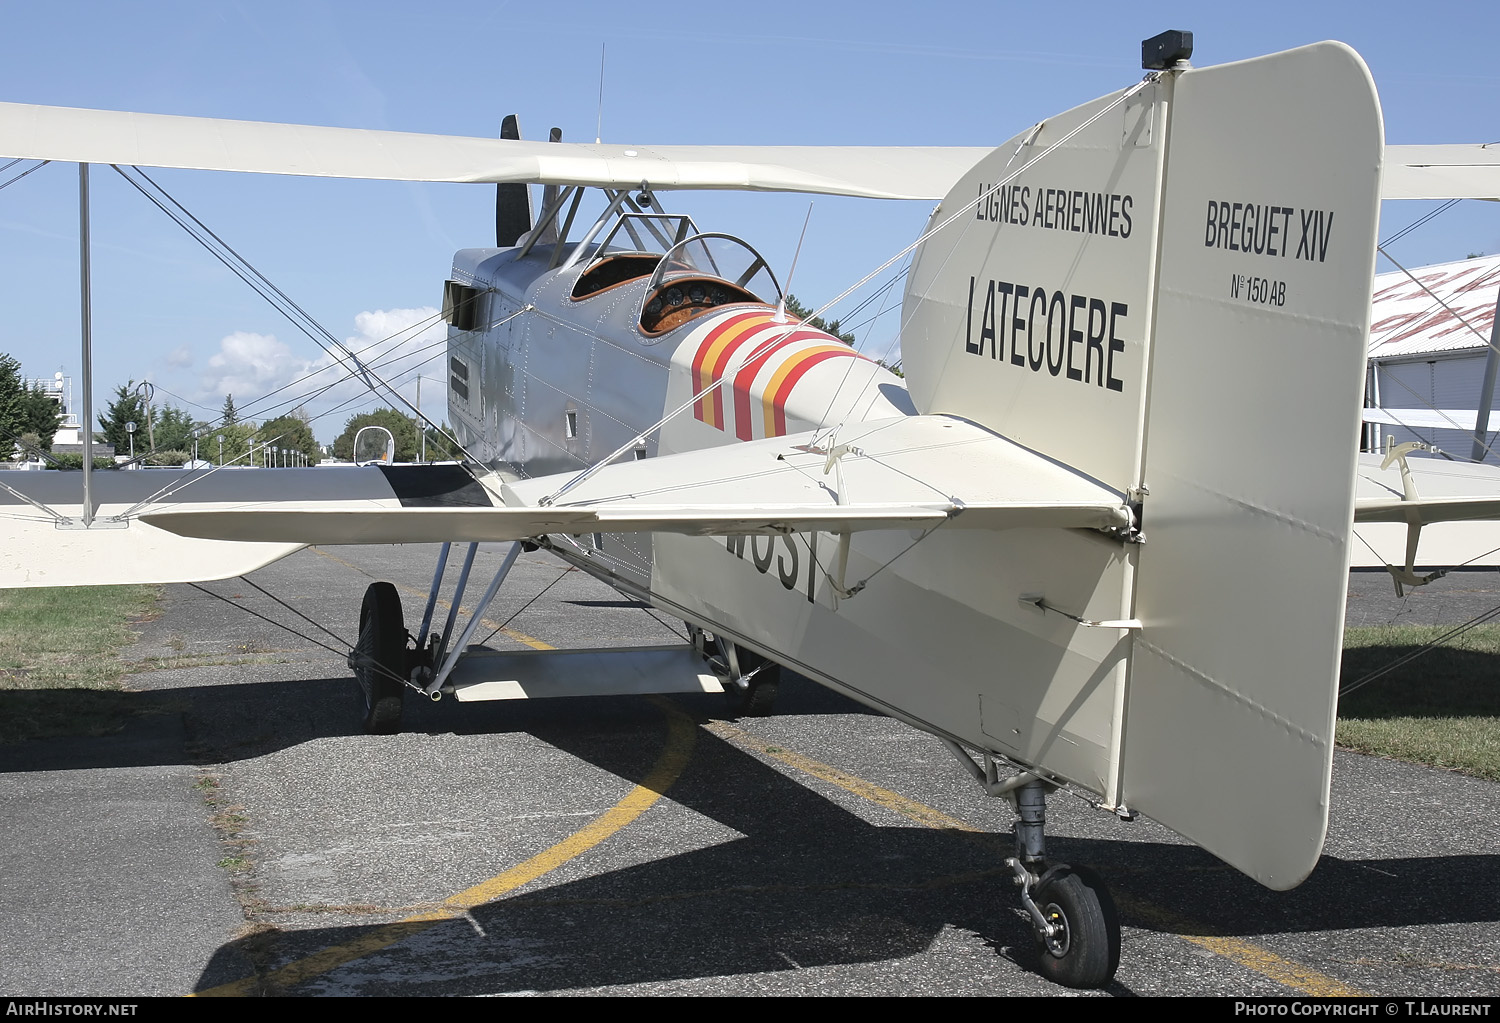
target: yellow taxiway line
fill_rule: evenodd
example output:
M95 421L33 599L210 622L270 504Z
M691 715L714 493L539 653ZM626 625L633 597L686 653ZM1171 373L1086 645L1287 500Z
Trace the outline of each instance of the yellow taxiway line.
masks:
M1141 900L1116 895L1116 901L1135 916L1151 922L1188 941L1306 995L1320 997L1367 997L1366 992L1283 958L1259 946L1236 938L1212 935L1210 928ZM714 722L706 726L711 732L748 750L776 760L828 782L930 828L989 835L987 831L948 816L935 809L800 754L781 748L725 722Z
M294 986L379 951L448 920L455 919L546 874L600 844L633 822L662 797L686 768L696 742L697 723L669 701L659 698L650 699L667 714L668 734L663 752L647 777L615 805L591 823L550 848L497 875L447 898L439 909L412 915L396 923L376 927L355 939L322 950L278 968L214 988L192 993L192 997L222 997L269 993ZM554 649L541 641L526 637L538 649Z
M511 892L589 850L629 825L664 794L685 769L695 742L697 725L667 699L651 699L668 714L669 733L665 750L648 777L610 810L561 842L514 867L446 899L440 909L414 915L263 974L195 993L197 997L245 995L269 989L290 987L364 957ZM1303 994L1318 997L1365 997L1366 993L1244 940L1209 934L1210 928L1141 900L1119 895L1116 900L1136 917L1145 919L1191 942ZM907 797L790 750L773 745L728 723L715 721L705 726L712 733L746 749L772 758L930 828L983 835L989 833ZM504 634L535 649L556 649L543 641L502 626ZM362 574L368 574L350 562L315 547L312 551ZM399 588L426 598L426 593L398 584Z

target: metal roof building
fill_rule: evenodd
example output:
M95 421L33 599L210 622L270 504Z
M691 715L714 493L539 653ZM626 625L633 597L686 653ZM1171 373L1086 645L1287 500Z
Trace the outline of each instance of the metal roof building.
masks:
M1394 436L1397 443L1420 439L1464 461L1476 457L1500 465L1500 394L1492 356L1497 298L1500 293L1500 254L1415 269L1381 274L1375 277L1366 390L1367 422L1362 447L1379 451L1386 436ZM1481 443L1476 444L1476 412L1486 407L1492 410ZM1480 400L1486 389L1491 393L1488 404Z

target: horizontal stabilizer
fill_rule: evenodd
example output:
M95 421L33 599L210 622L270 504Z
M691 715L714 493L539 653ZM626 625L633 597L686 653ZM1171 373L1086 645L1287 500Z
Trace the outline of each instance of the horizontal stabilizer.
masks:
M550 534L673 532L697 535L780 533L812 530L851 531L881 528L922 528L941 524L950 515L945 507L875 506L849 507L761 506L743 505L720 507L689 506L582 509L558 507L279 510L270 505L250 510L198 510L149 514L144 518L153 525L185 536L252 542L288 542L278 538L297 536L300 543L317 545L462 541L496 542L520 540Z
M807 192L876 198L937 199L990 149L921 147L629 146L492 139L5 103L0 103L0 157L108 164L388 180L485 183L515 182L633 189L648 181L653 188Z
M53 586L181 583L235 577L265 566L301 548L304 540L226 543L174 534L143 521L144 512L192 507L219 510L259 505L272 493L282 506L309 510L337 508L389 509L491 505L489 493L457 465L280 469L227 468L218 470L142 469L131 471L103 471L92 474L91 488L95 508L91 523L85 524L82 472L18 471L0 473L0 588Z
M185 535L241 541L330 544L517 540L548 534L657 532L699 535L731 535L820 531L840 533L884 529L1057 527L1111 529L1130 525L1131 517L1122 495L973 425L945 417L911 417L861 424L817 444L811 432L609 466L549 504L548 500L575 477L569 474L510 483L502 489L507 508L288 507L273 501L230 508L167 511L144 516L153 525Z

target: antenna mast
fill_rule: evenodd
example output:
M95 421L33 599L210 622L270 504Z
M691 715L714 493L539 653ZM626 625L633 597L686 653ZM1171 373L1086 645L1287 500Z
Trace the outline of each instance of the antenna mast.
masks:
M601 55L599 79L599 88L596 129L596 144L600 144L602 140L602 109L604 86L605 60L605 43L601 43Z

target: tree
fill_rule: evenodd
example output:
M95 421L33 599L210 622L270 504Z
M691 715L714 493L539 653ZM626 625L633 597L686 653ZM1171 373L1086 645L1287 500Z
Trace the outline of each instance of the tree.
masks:
M236 422L205 434L200 442L200 458L220 464L250 465L247 455L255 439L257 428L253 422Z
M354 415L347 420L344 430L334 442L333 449L335 457L350 461L354 459L354 439L359 429L365 426L381 426L391 431L395 441L395 461L414 462L418 455L418 437L416 420L393 409L386 408Z
M238 412L232 398L232 394L226 394L226 395L220 419L221 426L233 426L239 422Z
M41 448L49 449L60 418L58 402L39 384L28 389L21 374L19 361L7 354L0 354L0 457L9 457L12 442L23 433L35 434Z
M23 392L21 403L22 409L20 425L22 432L36 435L37 446L49 451L61 418L60 403L39 383Z
M10 454L9 443L23 431L23 414L25 387L20 375L20 362L9 355L0 355L0 455L6 456Z
M117 453L127 453L133 445L125 425L132 422L136 424L136 432L142 436L142 443L138 445L143 451L146 447L145 438L149 433L145 398L136 390L136 382L132 380L115 388L115 399L108 404L105 411L99 415L99 424L109 443L113 445Z
M268 444L281 451L296 450L305 455L308 464L315 464L321 460L321 449L307 423L293 415L285 415L269 421L262 425L255 435L257 444ZM276 456L267 451L256 456L257 463L274 465ZM269 463L264 458L272 459Z
M444 420L440 429L430 427L426 428L426 458L430 461L460 460L463 456L453 431Z
M180 451L191 452L193 439L192 435L197 425L188 413L171 405L163 405L151 410L155 418L153 426L156 451Z
M804 306L791 294L786 294L786 312L817 330L821 330L837 338L846 344L852 346L857 342L854 333L841 333L839 320L826 321L821 317L811 315L812 310Z

